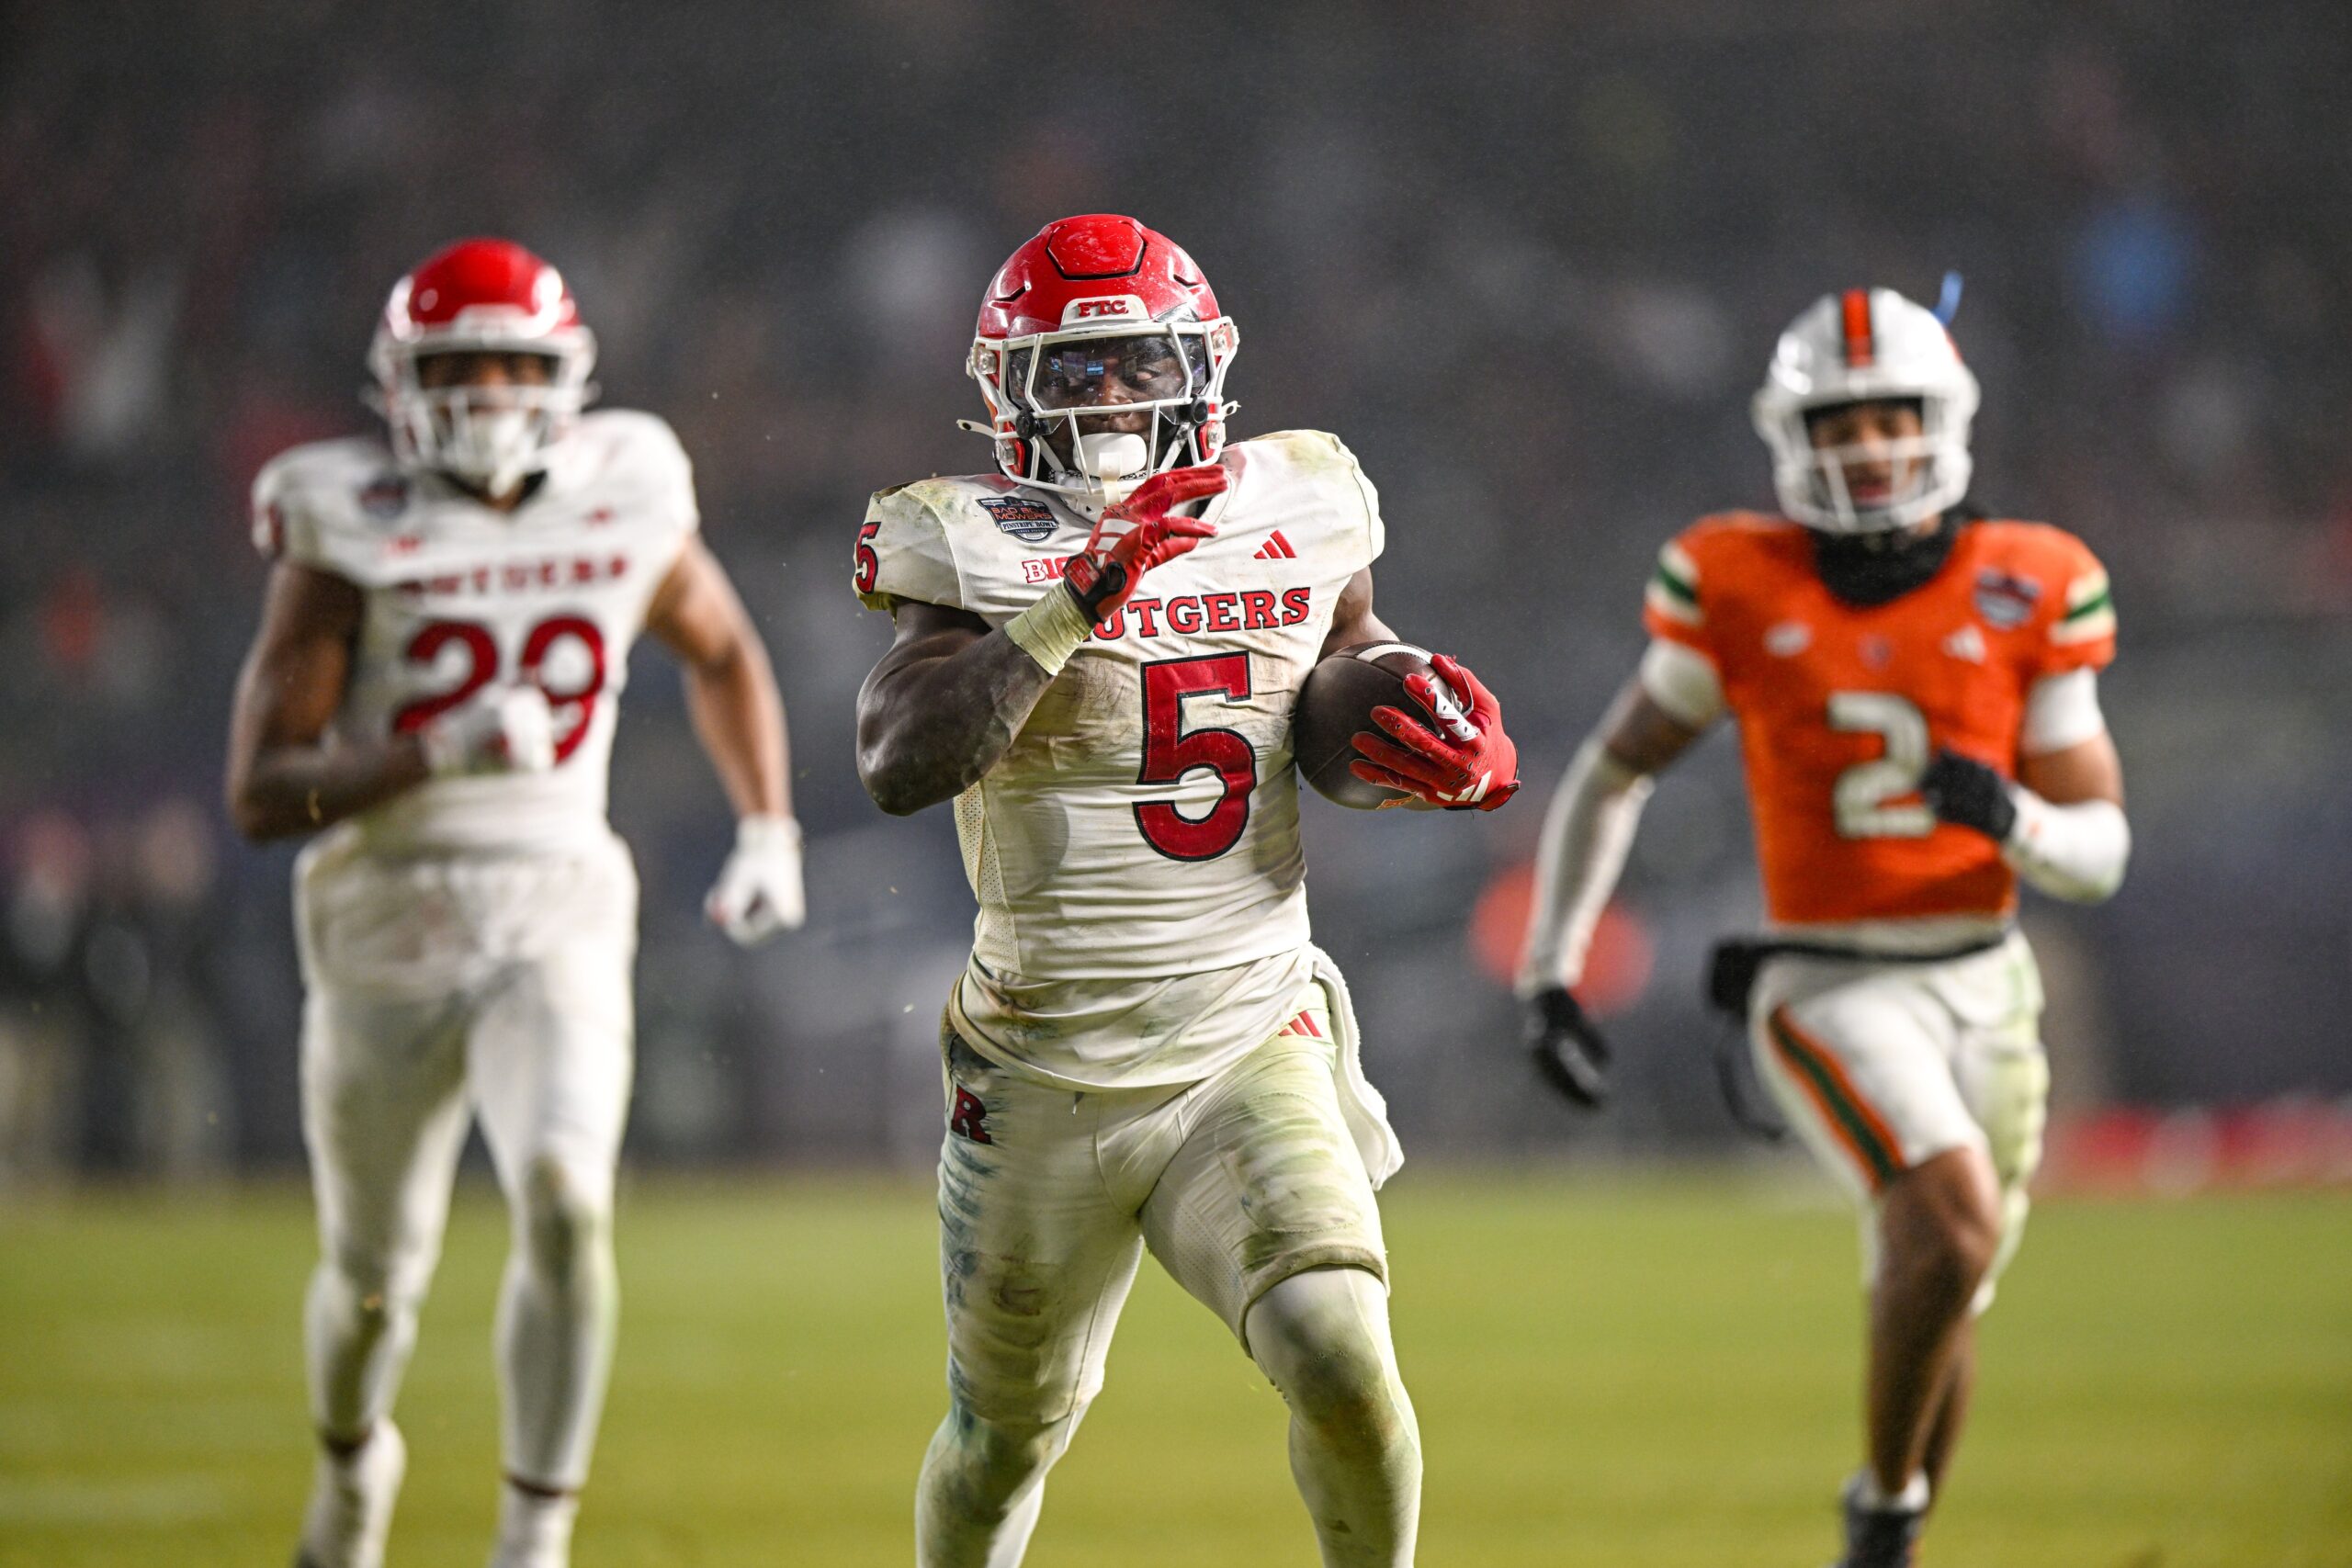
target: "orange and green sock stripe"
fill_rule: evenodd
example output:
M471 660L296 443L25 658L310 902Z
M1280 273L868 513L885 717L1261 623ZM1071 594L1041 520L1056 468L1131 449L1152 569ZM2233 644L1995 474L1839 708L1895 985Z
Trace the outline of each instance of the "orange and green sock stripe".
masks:
M1834 1055L1794 1025L1784 1005L1769 1015L1766 1025L1775 1049L1816 1107L1827 1125L1853 1156L1873 1193L1905 1168L1899 1142L1883 1119L1859 1092Z

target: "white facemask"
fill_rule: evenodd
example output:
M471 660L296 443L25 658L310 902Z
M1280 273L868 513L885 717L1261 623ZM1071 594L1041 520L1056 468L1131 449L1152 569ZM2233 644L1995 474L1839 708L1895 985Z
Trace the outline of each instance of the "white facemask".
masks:
M555 388L509 388L490 396L464 388L440 389L415 393L409 406L415 449L424 465L439 469L495 498L510 493L526 476L543 467L562 411L576 410L577 396Z

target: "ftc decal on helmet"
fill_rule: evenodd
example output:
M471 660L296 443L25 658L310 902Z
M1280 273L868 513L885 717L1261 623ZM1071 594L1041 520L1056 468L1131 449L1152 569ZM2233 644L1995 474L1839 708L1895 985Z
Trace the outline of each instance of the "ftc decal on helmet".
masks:
M1235 408L1223 398L1224 378L1238 350L1238 329L1219 310L1204 275L1182 247L1131 218L1099 213L1057 220L1014 252L990 283L982 303L967 369L980 387L989 422L959 421L963 427L991 437L1000 471L1018 483L1100 503L1114 501L1156 472L1214 462L1225 446L1226 423ZM1103 427L1139 412L1151 416L1140 434Z
M1750 407L1754 426L1772 452L1776 492L1782 509L1792 519L1832 533L1872 533L1905 527L1948 510L1965 495L1971 476L1970 429L1980 399L1978 382L1961 358L1941 317L1892 290L1874 288L1826 296L1799 316L1781 337L1768 373ZM1887 497L1863 505L1849 492L1845 469L1863 456L1860 447L1814 446L1807 420L1823 410L1870 401L1910 401L1919 407L1921 434L1887 443L1872 454L1893 462L1905 477Z
M588 379L595 359L594 335L582 323L573 297L556 268L511 241L478 238L457 242L426 260L395 284L371 344L368 362L376 382L375 401L389 424L394 457L404 467L437 469L496 495L545 468L548 451L570 431L593 392ZM426 386L420 365L433 355L462 352L535 355L548 362L546 384Z

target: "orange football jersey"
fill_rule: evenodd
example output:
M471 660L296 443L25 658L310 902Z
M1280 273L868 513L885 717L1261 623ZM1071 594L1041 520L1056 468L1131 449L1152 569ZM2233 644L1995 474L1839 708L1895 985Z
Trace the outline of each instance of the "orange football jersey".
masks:
M1815 570L1811 531L1788 520L1747 513L1704 518L1667 547L1646 596L1645 622L1651 634L1689 647L1712 660L1738 728L1768 908L1776 922L1810 923L2007 912L2015 905L2015 877L1996 846L1976 831L1936 821L1916 790L1921 768L1939 747L1977 758L2014 778L2027 692L2039 678L2111 660L2116 626L2105 570L2080 540L2048 525L1982 519L1962 524L1947 561L1929 581L1880 606L1858 607L1834 597Z

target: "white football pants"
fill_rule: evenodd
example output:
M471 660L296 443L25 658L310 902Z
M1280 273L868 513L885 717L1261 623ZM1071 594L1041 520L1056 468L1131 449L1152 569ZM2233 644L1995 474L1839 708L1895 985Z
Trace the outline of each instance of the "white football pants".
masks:
M2027 1186L2040 1161L2050 1077L2037 1027L2043 998L2037 969L2023 935L2013 933L2001 946L1958 959L1928 964L1781 956L1765 965L1751 1000L1751 1046L1757 1068L1792 1128L1860 1207L1865 1285L1877 1275L1877 1194L1894 1176L1952 1148L1973 1146L1986 1155L2003 1191L2003 1228L1996 1258L1977 1294L1976 1311L1989 1307L2000 1275L2020 1243L2028 1212Z
M309 1291L307 1333L314 1421L329 1440L355 1439L390 1412L415 1336L416 1314L438 1258L454 1173L471 1113L478 1115L513 1217L513 1246L495 1329L507 1474L535 1488L574 1489L585 1478L605 1384L617 1306L610 1235L614 1177L631 1079L636 881L624 846L608 835L571 852L388 859L362 852L354 835L329 833L297 865L297 908L307 990L301 1053L303 1115L318 1209L322 1257Z

